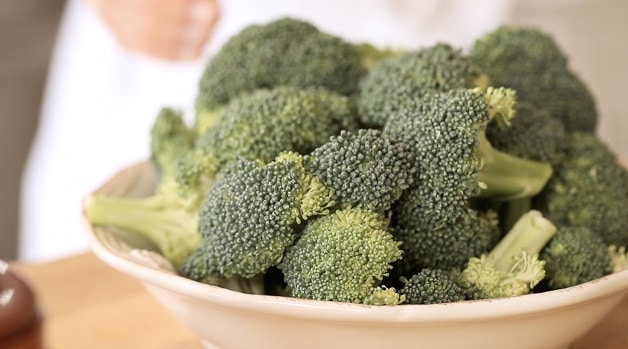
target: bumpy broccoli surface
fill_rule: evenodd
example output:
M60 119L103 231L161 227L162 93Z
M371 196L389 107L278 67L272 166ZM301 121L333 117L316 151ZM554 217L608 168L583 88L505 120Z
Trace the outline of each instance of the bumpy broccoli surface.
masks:
M301 156L295 153L283 153L274 161L264 164L259 161L243 159L232 162L220 174L208 192L200 213L200 231L203 241L200 251L183 266L182 274L192 279L201 280L211 275L228 277L237 276L248 278L263 273L270 267L279 263L286 247L292 245L297 236L296 225L309 216L325 212L327 206L331 204L331 192L327 190L314 178L305 173Z
M613 268L611 257L607 246L599 236L586 227L565 227L558 228L557 233L543 250L540 258L546 262L545 269L549 287L555 289L570 287L599 278L612 272Z
M282 18L266 24L251 25L229 39L220 50L208 63L201 79L199 93L197 97L197 113L202 114L207 112L211 113L214 109L243 93L261 88L270 88L282 85L301 87L323 87L344 95L350 95L357 91L357 83L365 72L358 49L352 44L332 35L322 32L310 23L292 18Z
M410 188L406 190L394 209L397 222L403 225L420 229L442 226L444 222L454 222L467 212L461 208L466 207L471 197L483 197L498 200L509 200L534 196L542 189L552 173L552 167L548 164L523 159L495 150L486 138L485 131L488 121L495 118L510 119L513 110L514 94L513 90L489 88L485 93L478 90L458 89L429 95L417 102L416 106L392 115L384 129L384 136L409 143L415 149L418 160L418 177Z
M620 246L628 246L628 185L628 172L618 161L617 157L601 139L590 133L571 133L569 139L567 157L556 169L555 173L542 194L538 204L541 210L554 222L560 226L585 226L601 236L605 243Z
M367 125L374 127L383 127L390 115L405 107L415 99L432 92L441 92L456 88L471 88L475 86L485 87L486 83L480 70L463 54L461 50L444 43L439 43L432 46L413 51L406 52L394 55L375 64L360 83L360 96L358 104L361 119Z
M409 279L401 279L404 285L398 292L406 298L405 303L410 304L435 304L457 302L466 300L466 293L455 281L452 277L449 271L438 269L428 269L426 268L414 275Z
M305 168L320 179L322 183L334 191L339 204L360 207L377 211L386 211L396 201L412 182L416 171L414 154L409 145L402 142L393 142L382 137L381 131L372 129L362 129L355 133L343 130L336 136L332 136L328 142L317 148L311 153L305 157Z
M151 160L159 174L159 178L155 195L145 198L124 198L95 195L89 196L85 201L86 213L91 223L97 225L108 225L130 230L144 236L156 244L166 258L172 262L175 268L179 268L183 262L200 244L201 239L198 230L198 214L204 193L199 186L198 192L191 192L186 196L181 195L181 189L176 179L177 161L192 149L195 135L185 124L180 113L165 107L155 119L151 132Z
M548 241L555 235L557 228L538 211L531 211L521 217L513 227L490 252L470 259L466 268L455 277L457 282L465 291L468 299L484 299L517 296L529 293L545 276L545 262L539 259L539 254Z
M529 103L517 102L515 115L510 121L508 125L504 125L497 122L489 122L486 131L486 136L493 147L503 152L517 156L525 159L549 163L553 165L558 164L565 156L567 140L567 133L564 126L560 120L554 117L545 109L540 109Z
M357 120L349 98L324 89L314 88L299 88L283 86L271 89L261 89L233 99L219 111L212 125L199 135L195 145L195 149L182 160L179 166L179 181L186 186L194 187L205 178L212 178L225 164L240 157L270 162L282 151L294 151L305 154L328 141L330 136L338 134L342 130L357 129Z
M174 178L176 175L178 161L193 149L196 140L196 136L192 129L184 122L182 113L171 108L162 108L153 123L150 133L150 159L161 177L167 177Z
M415 273L424 268L435 268L448 270L455 268L463 268L471 257L488 252L497 242L501 235L496 214L490 211L486 212L481 212L462 207L460 217L452 221L443 221L441 225L430 228L419 228L413 225L393 224L393 235L395 239L401 242L404 253L403 259L396 264L397 272L406 275Z
M586 85L570 68L565 54L552 36L538 29L515 26L503 26L477 39L469 54L472 61L488 75L493 85L508 87L516 90L520 101L529 103L538 108L545 108L553 115L561 120L568 132L577 131L595 132L598 116L595 101Z
M315 217L308 221L301 236L295 244L288 248L279 268L283 271L288 288L293 296L301 298L379 305L393 305L402 302L403 298L392 288L387 288L381 285L382 280L392 268L391 263L401 258L402 252L399 248L399 243L394 240L388 230L388 219L379 213L353 208L348 208L320 217Z

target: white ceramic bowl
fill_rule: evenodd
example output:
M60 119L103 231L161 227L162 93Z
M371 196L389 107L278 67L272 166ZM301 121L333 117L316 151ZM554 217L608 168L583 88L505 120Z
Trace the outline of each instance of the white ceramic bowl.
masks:
M296 299L285 297L250 295L200 283L175 275L154 251L151 244L131 233L110 228L92 227L84 218L94 251L102 260L120 271L138 279L171 313L198 336L200 341L208 348L233 349L262 349L353 348L368 349L394 348L398 349L413 348L518 349L565 348L591 328L616 306L628 292L628 269L582 285L560 290L511 298L432 305L409 305L382 307ZM136 196L149 195L155 182L150 167L146 162L124 169L96 191L102 194Z

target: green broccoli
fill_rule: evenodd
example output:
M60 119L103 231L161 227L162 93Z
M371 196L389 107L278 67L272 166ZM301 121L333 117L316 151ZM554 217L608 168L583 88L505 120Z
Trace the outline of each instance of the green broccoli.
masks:
M199 225L203 243L199 250L183 266L181 274L192 279L201 280L213 275L229 278L235 276L248 278L265 273L268 268L277 264L281 261L285 248L293 244L298 234L297 225L312 215L326 213L326 209L333 204L332 193L319 183L317 179L306 173L303 167L303 157L296 153L286 152L281 154L272 162L264 164L258 160L239 159L232 162L221 171L207 194L200 213Z
M385 48L380 48L373 45L367 42L362 43L354 44L361 58L363 67L368 71L377 63L385 59L401 54L406 51L401 49Z
M573 286L599 278L612 272L613 268L611 256L607 246L601 237L586 227L572 227L560 227L556 234L542 252L540 258L546 262L545 268L548 285L551 289L559 289Z
M613 273L628 269L628 254L624 246L618 247L614 245L608 245L608 251L611 258L612 271Z
M192 149L194 140L193 132L184 124L181 113L164 107L155 120L151 132L151 160L160 175L155 194L146 198L125 198L96 195L89 196L85 201L86 214L92 224L115 226L141 234L156 244L166 258L178 269L186 258L200 245L201 241L198 229L198 213L204 192L200 191L186 196L181 195L180 187L176 179L177 161Z
M426 268L411 277L410 279L402 278L403 286L398 293L406 297L405 304L433 304L459 302L466 300L466 292L456 282L452 277L449 271L438 269L430 269Z
M555 234L557 230L556 226L538 211L530 211L521 217L513 227L490 252L470 259L466 267L454 277L458 285L464 289L468 299L485 299L517 296L529 293L545 276L545 261L539 259L539 253Z
M389 116L406 107L408 103L431 92L441 92L456 88L486 87L487 84L481 72L460 50L444 43L439 43L432 46L413 51L401 53L382 60L374 65L360 83L360 95L358 101L359 114L362 122L370 127L383 127Z
M575 133L570 134L566 159L557 167L554 174L541 195L535 202L538 208L543 211L545 215L559 226L581 226L586 227L599 234L607 245L628 246L628 184L628 172L618 161L616 154L598 137L589 133Z
M196 103L197 117L204 118L203 114L208 113L210 118L214 110L236 96L261 88L270 88L283 85L295 86L300 88L313 87L325 88L344 95L350 95L356 92L358 82L365 73L360 53L356 46L330 34L322 32L310 23L292 18L282 18L266 24L258 24L249 26L230 38L223 46L218 53L209 60L201 79Z
M150 133L150 159L157 171L160 177L166 177L175 178L177 170L177 164L180 158L186 155L194 146L196 139L196 134L184 123L182 112L169 108L162 108L153 123Z
M513 90L488 88L485 93L478 90L457 89L431 94L416 102L416 106L391 115L384 129L384 136L394 140L404 141L412 145L417 153L419 174L414 183L402 196L393 209L397 222L403 226L423 230L441 226L447 222L454 222L467 213L466 207L471 198L478 197L504 201L534 196L542 190L552 173L552 167L548 164L523 159L495 150L486 138L485 131L489 120L497 118L507 120L512 117L515 96Z
M193 152L188 153L179 164L179 181L185 187L195 188L207 178L211 179L225 164L240 157L267 162L271 161L282 151L293 151L306 154L328 141L330 136L338 134L342 130L357 129L357 118L348 98L327 90L316 88L304 89L285 86L271 89L260 89L233 99L219 111L213 124L199 135Z
M305 157L304 163L306 170L319 178L322 183L335 192L337 202L344 205L359 207L376 211L385 211L399 198L404 190L411 184L416 170L414 157L409 145L402 142L392 142L382 137L381 131L372 129L368 130L363 129L355 133L343 130L338 136L332 136L330 141L317 148L311 153Z
M486 131L486 137L493 147L500 151L522 158L557 165L565 156L567 140L567 133L563 124L560 120L554 117L545 109L540 109L529 103L518 101L516 105L516 114L506 126L497 122L489 122Z
M546 109L540 109L529 103L522 103L518 102L516 106L516 115L506 124L492 121L488 125L486 131L486 137L493 147L498 150L525 159L549 163L554 167L560 164L566 155L568 139L566 130L560 120L550 115ZM500 224L503 230L508 230L521 215L533 208L533 197L511 200L502 203L499 208Z
M392 267L391 263L401 258L402 254L398 242L394 241L388 229L388 219L382 214L354 208L346 208L331 214L313 218L308 221L300 237L295 244L288 248L279 266L284 275L288 289L293 296L301 298L378 305L391 305L398 304L404 300L394 289L383 286L382 281Z
M471 257L487 252L496 244L501 236L497 216L494 212L490 211L485 212L477 211L467 208L462 208L463 212L460 217L452 221L444 221L439 225L432 228L420 228L416 226L393 223L393 235L396 240L402 242L402 248L405 257L395 265L396 272L403 275L414 274L423 268L444 269L463 268ZM397 218L393 209L393 221Z
M587 86L570 68L565 54L552 36L538 29L515 26L503 26L477 39L469 53L470 59L488 75L492 84L512 88L517 91L518 97L521 102L531 103L536 108L548 110L550 114L561 120L568 132L576 131L595 132L598 118L596 103Z

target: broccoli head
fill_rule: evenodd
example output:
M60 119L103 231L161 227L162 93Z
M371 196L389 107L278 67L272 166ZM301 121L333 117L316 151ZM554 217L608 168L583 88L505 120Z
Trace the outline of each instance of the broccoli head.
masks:
M341 130L357 128L355 116L348 98L327 90L315 88L303 89L285 86L271 89L262 89L233 100L220 113L215 126L203 133L198 139L197 148L214 152L223 164L239 157L258 159L265 162L270 161L282 151L293 151L305 154L328 141L330 136L338 134Z
M405 304L433 304L457 302L464 301L466 297L465 291L457 284L448 271L437 269L430 269L426 268L413 275L410 279L402 278L403 286L398 292L406 298Z
M613 269L611 257L607 246L599 235L595 234L588 227L569 227L565 226L558 229L556 234L542 252L540 258L546 262L545 268L550 289L566 288L590 281L611 273Z
M171 108L162 108L153 123L150 133L150 159L160 176L164 176L172 178L176 177L177 165L178 161L193 149L196 138L196 134L185 123L183 119L182 113Z
M301 298L378 305L393 305L402 302L403 298L395 290L381 285L383 279L392 267L391 263L401 258L402 254L398 244L388 230L388 219L380 213L353 208L346 208L324 216L315 217L308 221L300 237L294 245L288 248L278 268L284 273L284 277L289 290L293 296Z
M360 95L358 103L359 113L363 123L371 127L383 127L388 117L404 107L415 99L432 92L442 92L456 88L471 88L475 86L485 87L486 83L482 78L483 74L460 50L444 43L439 43L432 46L413 51L401 53L382 60L375 64L360 83Z
M591 133L571 133L569 137L567 157L558 167L537 202L538 207L553 221L560 226L580 226L589 228L595 233L601 236L605 243L620 246L628 246L628 185L628 172L619 162L617 157L601 139Z
M357 120L349 98L324 89L314 88L303 89L287 86L282 86L271 89L260 89L233 99L219 111L213 123L199 135L195 144L195 149L184 157L179 164L178 179L184 187L189 187L193 189L208 178L212 178L225 164L240 157L267 162L271 161L282 151L293 151L306 154L328 141L330 136L338 134L343 129L351 130L357 128Z
M392 204L412 182L416 168L412 150L409 145L402 142L393 142L382 137L381 131L372 129L361 129L356 134L342 129L339 135L331 137L330 141L317 148L311 153L305 157L305 168L320 179L322 183L336 192L337 203L379 211L388 210Z
M515 96L513 90L488 88L485 93L479 90L457 89L431 94L417 101L415 106L391 115L384 129L384 137L409 143L416 153L418 161L418 176L411 187L406 190L394 208L397 222L406 226L421 229L430 229L440 226L445 222L454 222L467 212L464 208L472 197L489 198L493 200L509 200L532 197L542 190L552 173L550 164L522 159L496 150L486 138L485 132L488 121L497 118L507 120L512 117Z
M585 83L570 69L566 55L552 36L538 29L515 26L503 26L477 39L469 53L470 59L488 75L492 84L512 88L517 91L518 97L521 102L531 103L534 107L547 109L549 113L562 121L567 131L579 131L594 132L597 126L597 108L594 99Z
M567 140L567 133L563 124L560 120L552 116L547 109L542 109L525 102L516 102L516 114L507 125L496 122L489 122L486 131L486 137L493 147L503 152L525 159L549 163L556 166L565 156Z
M353 44L346 42L340 38L321 31L310 23L292 18L282 18L269 23L251 25L229 39L223 46L209 61L201 78L196 104L197 113L202 114L211 111L240 94L262 88L270 88L282 85L287 85L301 88L310 87L322 87L344 95L350 95L357 91L357 82L365 73L360 52Z
M405 256L395 265L397 272L406 275L414 273L424 268L449 270L455 268L464 268L470 258L488 252L497 242L501 235L496 214L491 211L486 212L478 211L462 207L460 217L452 221L443 221L441 225L430 228L420 228L416 226L393 223L393 236L403 244L401 246ZM393 220L396 218L393 209Z
M233 161L220 172L207 194L200 213L199 225L203 243L194 257L188 260L183 267L182 274L197 281L212 275L227 277L237 276L247 278L262 274L270 267L279 264L286 247L292 245L297 236L297 225L309 216L325 212L326 208L333 203L330 192L315 179L305 173L301 156L295 153L282 153L276 160L266 164L256 160L241 159Z

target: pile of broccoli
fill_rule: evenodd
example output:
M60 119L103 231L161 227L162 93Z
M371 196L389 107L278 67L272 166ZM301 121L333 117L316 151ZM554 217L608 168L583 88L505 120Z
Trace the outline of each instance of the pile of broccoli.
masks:
M596 132L598 114L592 93L572 69L564 52L551 36L535 28L503 26L478 38L468 52L443 42L426 47L399 49L373 47L368 43L352 43L291 17L252 26L233 36L209 62L200 81L194 123L187 126L178 110L166 106L155 119L151 132L150 159L159 178L153 195L146 198L91 196L84 201L87 214L93 225L113 226L142 234L154 243L182 277L242 292L374 305L429 304L516 296L578 285L621 270L628 266L628 172Z

